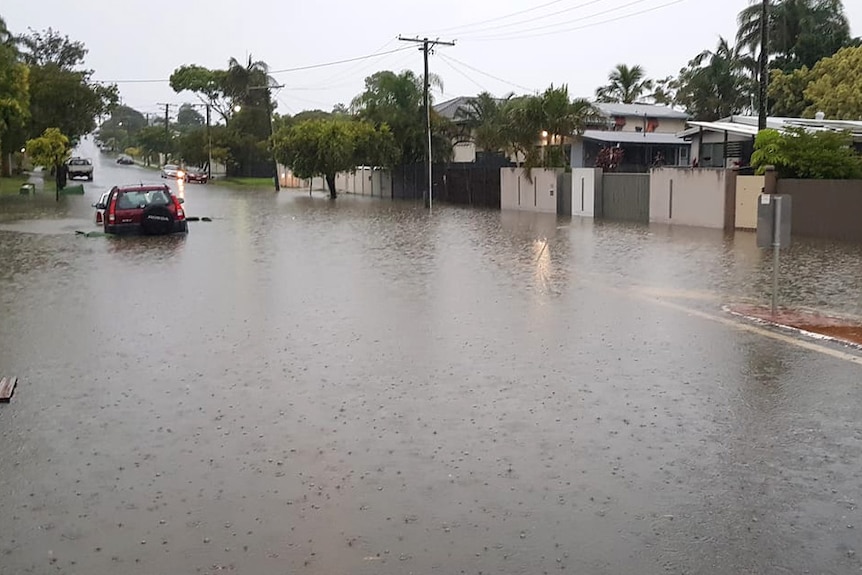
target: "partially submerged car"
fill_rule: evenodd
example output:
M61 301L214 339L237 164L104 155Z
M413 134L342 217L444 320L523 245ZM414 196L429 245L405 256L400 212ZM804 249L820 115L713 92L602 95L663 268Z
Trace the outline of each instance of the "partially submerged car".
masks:
M116 162L117 164L126 165L132 165L135 163L133 158L127 155L123 154L117 158Z
M147 235L164 235L176 233L187 233L188 225L182 205L183 199L175 195L167 185L161 184L116 186L109 191L105 200L93 205L98 210L104 210L103 223L105 233L112 234L137 233Z

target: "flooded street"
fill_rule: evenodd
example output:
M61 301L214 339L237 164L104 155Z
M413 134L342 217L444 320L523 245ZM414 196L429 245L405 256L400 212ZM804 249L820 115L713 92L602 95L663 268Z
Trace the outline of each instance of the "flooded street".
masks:
M95 180L82 196L0 197L0 374L21 379L12 403L0 407L0 574L136 574L222 573L397 574L417 573L524 574L552 573L623 574L859 573L862 569L862 365L854 351L825 343L804 347L770 330L739 329L721 305L735 302L768 303L772 255L756 248L754 234L623 224L438 206L431 215L418 204L345 196L331 203L323 193L237 189L213 185L183 185L186 213L214 220L190 223L188 237L84 237L74 231L96 231L91 204L113 184L160 180L157 172L96 159ZM862 316L862 246L798 240L783 258L782 304Z

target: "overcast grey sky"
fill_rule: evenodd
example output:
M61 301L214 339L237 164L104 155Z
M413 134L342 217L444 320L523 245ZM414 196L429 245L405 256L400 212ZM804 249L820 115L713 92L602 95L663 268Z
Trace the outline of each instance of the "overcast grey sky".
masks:
M209 67L225 67L231 55L243 61L249 54L268 63L276 71L377 54L375 58L315 69L273 73L285 87L278 93L278 111L286 114L314 108L329 109L338 102L347 103L362 90L364 78L379 69L422 71L422 57L415 47L396 40L399 34L457 41L455 47L441 47L431 59L431 70L443 78L444 92L435 94L436 101L486 90L498 95L541 90L552 84L568 84L572 96L591 97L616 63L641 64L651 78L675 74L696 53L715 46L718 36L734 37L736 14L750 2L741 0L438 0L429 3L412 0L309 0L303 1L141 0L5 0L0 13L14 33L51 27L87 45L87 64L98 79L118 81L124 103L147 113L159 112L156 103L194 101L192 94L174 94L166 80L177 66L193 63ZM862 0L844 1L854 36L862 35ZM127 80L158 80L151 82L131 82Z

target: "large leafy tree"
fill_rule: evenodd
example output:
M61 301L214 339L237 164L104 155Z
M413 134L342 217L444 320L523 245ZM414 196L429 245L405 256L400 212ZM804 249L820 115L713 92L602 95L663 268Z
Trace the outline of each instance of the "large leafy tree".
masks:
M13 137L6 141L7 135L14 131L22 132L29 117L29 101L30 97L29 82L29 68L19 60L19 54L12 35L8 30L4 21L0 17L0 151L9 152L16 143ZM3 173L7 174L12 167L4 163L3 168Z
M426 147L424 106L423 105L423 78L410 71L404 71L399 74L389 71L379 71L365 79L365 90L352 101L351 108L360 118L377 126L388 125L401 152L399 162L406 164L424 160ZM451 153L451 139L447 124L432 111L432 151L435 161L447 160ZM442 87L442 83L437 76L429 76L430 85Z
M810 71L806 66L788 73L773 69L769 90L771 111L774 115L813 118L817 112L822 112L830 119L858 120L862 117L862 47L850 47L840 50L833 56L822 59Z
M152 160L157 159L159 153L169 154L173 148L173 140L171 134L166 132L164 128L160 126L152 125L143 128L137 132L134 143L139 148L143 151L148 164Z
M118 105L111 113L110 117L101 123L97 137L99 141L113 149L123 150L134 142L139 131L146 127L147 121L143 114L133 108L123 105Z
M609 75L609 84L596 89L596 97L599 102L622 103L634 103L646 96L653 87L653 81L647 78L644 70L639 64L630 67L625 64L618 64Z
M810 68L818 61L851 44L850 28L841 0L770 0L768 8L768 48L772 67L788 72L806 66ZM738 18L737 43L747 48L751 54L760 54L761 26L761 0L751 0L751 5L740 12Z
M249 56L245 62L231 57L225 70L214 70L195 65L183 66L175 70L170 79L170 83L175 92L191 91L220 114L228 126L220 147L226 149L227 166L229 175L246 176L268 175L272 168L269 158L268 141L270 134L270 113L276 106L271 100L271 88L274 84L266 63Z
M39 134L52 127L57 128L73 142L95 129L98 118L111 111L118 101L118 91L116 85L104 85L91 80L94 71L82 68L87 51L83 44L68 38L49 28L43 32L31 31L20 38L24 62L29 66L30 86L30 118L28 131L30 135Z
M804 114L812 117L821 110L830 119L862 120L862 47L843 48L833 56L822 60L815 65L812 71L812 79L804 91L804 97L811 102Z
M208 140L206 130L202 128L198 128L185 131L179 137L177 143L177 150L181 158L187 165L198 166L204 166L208 161Z
M184 132L198 128L199 128L205 124L205 119L203 115L195 109L195 107L190 104L186 103L180 106L177 116L176 124L180 131Z
M741 54L739 48L731 46L727 40L720 37L716 49L704 51L691 60L686 68L682 69L676 83L676 103L684 107L691 116L704 120L713 120L739 113L750 107L754 86L750 73L750 61Z
M786 73L778 69L772 69L768 89L768 108L771 115L783 117L802 117L812 102L805 97L804 92L812 80L812 73L806 66Z
M398 155L394 136L386 125L375 127L372 123L339 118L306 120L291 126L282 127L273 137L273 147L277 159L301 178L324 176L332 199L336 198L335 178L337 173L354 170L358 165L390 166Z
M171 75L169 81L172 89L178 93L185 91L193 92L204 104L210 105L227 123L232 113L232 104L231 99L225 92L226 70L215 70L196 65L184 65L174 71Z

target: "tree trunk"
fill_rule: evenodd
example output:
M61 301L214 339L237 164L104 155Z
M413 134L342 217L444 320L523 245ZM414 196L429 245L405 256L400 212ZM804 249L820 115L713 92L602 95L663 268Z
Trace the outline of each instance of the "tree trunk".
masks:
M336 182L336 178L335 174L326 174L325 177L326 183L330 193L330 199L337 199Z
M5 154L0 153L0 172L0 177L10 177L12 174L12 152Z

